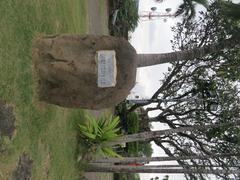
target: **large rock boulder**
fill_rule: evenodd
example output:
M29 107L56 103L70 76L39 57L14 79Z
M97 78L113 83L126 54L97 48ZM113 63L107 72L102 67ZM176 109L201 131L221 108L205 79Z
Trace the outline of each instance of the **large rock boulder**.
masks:
M134 85L136 77L136 53L134 48L125 39L108 36L84 35L59 35L57 36L46 36L37 38L34 42L33 47L33 56L34 64L38 77L38 91L39 99L46 102L65 107L76 108L99 109L113 106L125 99ZM98 50L115 50L116 54L117 72L116 83L116 87L99 88L97 82L97 63L95 57Z

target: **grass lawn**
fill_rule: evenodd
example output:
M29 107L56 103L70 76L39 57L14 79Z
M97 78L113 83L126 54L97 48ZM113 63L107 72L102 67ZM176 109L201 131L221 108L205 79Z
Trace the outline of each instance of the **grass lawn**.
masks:
M76 143L76 124L84 118L84 110L69 110L38 102L36 95L36 83L33 76L32 69L31 44L33 38L40 34L77 33L84 34L87 30L87 24L86 20L87 12L87 0L1 0L0 3L0 67L0 99L6 100L9 104L13 105L16 118L16 133L12 141L5 139L7 151L0 155L0 179L9 179L17 164L19 156L24 152L30 155L33 160L33 170L32 179L36 180L40 179L73 180L78 178L79 173L76 167L75 159Z

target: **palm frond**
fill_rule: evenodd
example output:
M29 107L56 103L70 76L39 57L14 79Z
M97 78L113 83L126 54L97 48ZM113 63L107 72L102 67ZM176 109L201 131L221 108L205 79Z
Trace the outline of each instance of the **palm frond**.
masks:
M119 132L118 124L120 123L119 117L115 117L109 116L111 117L106 118L106 116L102 116L98 119L94 119L96 118L89 116L91 115L87 115L86 118L85 124L81 125L79 125L79 132L81 137L91 146L97 147L93 149L95 149L96 153L98 153L109 156L114 157L121 157L110 147L109 147L107 142L110 141L114 140L120 136L118 132Z

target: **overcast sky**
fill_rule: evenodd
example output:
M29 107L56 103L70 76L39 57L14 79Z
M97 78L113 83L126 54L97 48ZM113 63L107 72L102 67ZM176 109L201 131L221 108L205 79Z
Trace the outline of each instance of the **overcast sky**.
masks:
M176 18L170 18L165 22L161 19L149 21L140 21L138 26L134 33L130 36L132 37L130 41L133 46L134 46L138 53L154 53L171 52L171 46L170 41L173 35L171 31L171 27L176 23ZM167 69L167 65L156 65L158 66L147 67L138 69L137 80L137 85L135 91L137 91L141 96L146 97L150 97L156 90L159 86L159 80L162 79L162 72ZM139 6L139 12L140 14L146 11L149 11L151 7L157 7L156 11L161 12L165 12L166 8L170 7L175 10L178 6L175 0L168 0L161 3L155 3L154 0L141 0Z

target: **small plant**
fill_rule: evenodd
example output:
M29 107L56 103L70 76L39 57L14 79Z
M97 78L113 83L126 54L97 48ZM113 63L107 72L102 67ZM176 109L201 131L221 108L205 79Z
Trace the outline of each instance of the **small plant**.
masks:
M128 39L128 32L133 32L137 26L138 24L139 19L138 10L138 6L135 0L121 0L115 1L117 0L111 0L110 2L110 6L113 6L109 9L113 12L110 12L110 14L115 11L118 10L118 14L116 18L116 21L114 25L112 25L112 20L110 17L110 21L109 26L111 35L117 36L124 37Z
M84 140L87 144L89 147L89 151L98 155L106 156L115 157L121 158L121 156L114 151L111 146L108 145L108 142L114 140L120 136L118 133L119 131L118 125L119 123L119 117L117 117L113 118L112 116L108 118L102 116L102 117L98 119L98 120L93 117L86 115L86 121L84 125L79 125L80 135Z

